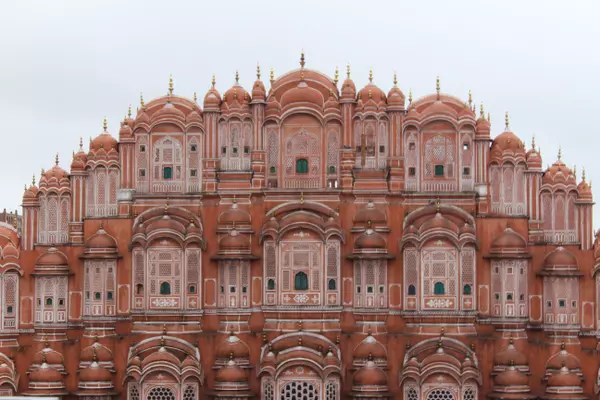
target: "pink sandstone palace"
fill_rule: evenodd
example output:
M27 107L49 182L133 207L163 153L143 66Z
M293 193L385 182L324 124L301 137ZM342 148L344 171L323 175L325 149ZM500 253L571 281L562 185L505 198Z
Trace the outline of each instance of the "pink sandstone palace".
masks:
M302 54L300 68L277 77L271 70L268 91L259 75L249 92L236 83L221 95L214 80L202 103L174 94L172 78L165 96L140 104L137 114L124 117L117 137L105 130L74 154L68 172L57 161L24 191L21 229L0 222L0 395L53 396L63 399L186 400L213 399L315 400L368 399L442 400L509 399L598 399L600 356L600 235L593 236L591 185L558 157L546 170L534 142L530 148L511 130L506 115L504 132L491 139L489 117L472 103L443 93L438 80L435 92L417 100L405 95L395 83L387 94L375 84L371 73L367 86L357 91L348 68L344 82L307 68Z

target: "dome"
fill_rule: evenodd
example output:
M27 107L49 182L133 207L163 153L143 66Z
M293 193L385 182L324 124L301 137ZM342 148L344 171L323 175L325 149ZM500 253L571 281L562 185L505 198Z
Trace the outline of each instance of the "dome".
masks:
M338 102L333 92L334 91L330 91L329 96L326 102L325 101L324 110L325 114L333 113L336 114L340 114L340 107Z
M517 350L513 343L512 339L511 337L509 344L506 348L495 355L494 360L494 364L502 366L508 366L512 364L517 365L528 365L528 360L527 356L523 353Z
M145 358L142 363L142 368L144 368L152 363L165 363L179 366L181 362L175 355L165 349L165 347L161 345L161 347L156 351L150 354Z
M237 365L234 360L230 360L226 365L218 370L215 375L215 381L220 382L234 383L239 382L246 382L247 378L245 373L242 368Z
M577 259L572 253L561 246L559 246L549 254L546 258L544 262L544 267L547 269L559 270L570 269L577 269L578 265Z
M547 386L550 387L576 387L581 386L581 379L578 375L574 373L569 371L567 367L563 366L560 370L551 375L548 379Z
M172 104L170 100L167 100L167 101L159 111L153 114L153 118L155 119L161 117L174 117L178 118L183 119L185 118L185 114L175 106Z
M355 244L355 249L386 249L386 244L385 239L380 234L369 228L356 239Z
M47 343L44 348L35 354L32 360L32 364L41 364L46 363L52 365L62 365L64 361L64 357L58 352L50 348Z
M474 226L469 224L466 220L465 223L462 227L459 228L459 235L467 234L471 234L475 235L476 231Z
M39 190L37 186L36 187L35 182L33 182L32 185L29 186L29 188L26 188L23 197L23 199L36 199L39 192Z
M238 337L232 333L229 337L219 344L216 350L216 354L215 354L217 358L229 358L232 354L234 358L245 358L249 357L249 349L247 345Z
M384 92L378 87L372 83L372 76L370 76L370 83L366 85L363 89L361 89L357 96L358 100L362 100L363 104L367 104L370 100L377 104L381 103L385 104L387 100Z
M234 228L226 235L221 238L219 242L219 249L222 251L238 251L249 250L250 246L250 242L246 235L241 234Z
M192 106L192 108L191 112L187 115L186 119L186 123L189 124L194 123L198 124L202 124L203 122L202 116L198 106L194 103Z
M281 109L289 105L301 103L314 105L320 110L322 110L324 105L325 100L323 95L320 91L309 86L302 78L296 87L289 90L283 93L280 99Z
M58 155L55 164L51 169L45 171L40 181L41 184L43 179L47 183L55 180L59 182L65 179L69 180L68 179L68 173L58 165Z
M499 374L494 378L494 383L499 386L525 386L529 384L529 380L527 376L523 373L513 366L512 366L507 369Z
M212 86L207 93L204 98L204 110L206 111L210 110L211 111L217 111L221 104L221 97L219 93L215 87L215 77L213 76Z
M51 247L36 260L36 265L43 266L68 266L68 262L66 256L55 247Z
M495 138L492 143L491 150L491 154L497 153L497 156L501 157L503 153L507 152L511 153L515 156L519 155L524 157L526 156L525 147L522 140L516 136L517 135L510 131L506 130Z
M383 345L371 335L369 334L356 348L354 351L354 358L360 358L365 359L370 356L373 358L386 358L387 354L385 349Z
M354 83L350 77L350 70L348 65L348 69L347 74L348 76L346 80L342 83L342 87L341 92L342 93L341 98L344 100L349 100L354 101L356 98L356 87Z
M563 345L560 352L554 356L550 358L546 366L548 370L549 369L554 370L558 370L565 366L570 370L576 369L580 369L580 363L578 359L574 356L565 350L564 345Z
M51 367L46 363L42 363L39 367L29 374L29 379L30 383L53 383L55 384L62 381L62 375L55 369Z
M353 379L354 385L361 386L385 386L387 383L387 377L385 373L381 368L377 367L373 361L369 360L364 367L360 368L355 374Z
M85 244L86 248L93 249L114 249L116 252L117 246L116 240L105 231L101 225L97 232L88 239Z
M476 128L477 134L482 135L487 135L489 136L491 125L489 120L485 118L484 109L483 104L481 104L480 113L480 117L477 119L476 124Z
M363 226L369 222L375 225L380 223L384 224L388 221L385 213L381 207L377 207L370 199L366 206L360 209L356 214L354 218L354 224Z
M133 126L137 126L141 124L150 124L150 118L147 113L145 107L143 103L143 99L141 99L142 103L142 107L138 110L135 121L135 125Z
M101 344L96 342L82 350L80 358L80 362L91 362L95 359L99 362L112 362L113 358L112 354L108 348Z
M118 144L117 140L105 131L93 139L90 145L90 151L96 152L102 149L107 152L112 149L116 149Z
M252 89L252 102L264 102L266 98L267 94L265 87L263 83L260 79L260 66L257 66L257 79L254 83Z
M586 181L585 175L585 171L584 169L582 176L582 180L579 184L577 188L579 194L578 198L581 200L587 200L592 201L593 198L592 193L592 188L590 184Z
M564 164L561 159L560 150L558 160L553 163L549 168L547 168L542 177L542 184L545 185L563 184L576 186L577 184L575 176L569 167Z
M242 225L246 225L251 223L251 217L249 213L239 207L235 200L234 201L231 208L221 213L218 219L220 224L224 224L228 225L233 224Z
M395 107L399 109L404 109L405 103L405 97L402 91L397 86L396 74L394 72L394 86L390 90L387 97L388 99L388 105L391 107Z
M423 223L419 229L422 233L432 229L440 228L449 230L453 232L457 232L458 228L453 222L446 218L438 211L435 216L427 220Z
M504 231L492 241L491 247L491 251L495 253L512 252L510 253L519 252L527 252L527 244L525 240L517 233L509 227L506 227Z
M101 382L112 381L112 375L106 368L102 367L94 360L90 365L90 366L80 371L79 378L81 382Z
M133 119L129 118L125 118L125 120L121 122L120 126L119 135L120 138L125 137L131 136L133 133L132 128L135 122Z
M236 81L234 85L230 89L225 92L223 96L222 103L226 103L230 107L236 103L237 103L241 106L247 106L250 101L250 96L248 92L239 84L239 76L236 71Z

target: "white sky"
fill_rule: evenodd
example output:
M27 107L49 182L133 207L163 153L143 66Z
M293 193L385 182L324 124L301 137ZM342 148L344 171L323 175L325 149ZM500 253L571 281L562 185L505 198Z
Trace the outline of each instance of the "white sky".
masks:
M196 90L201 103L214 72L221 93L233 84L235 71L240 70L240 83L249 90L255 78L256 63L260 62L265 83L271 66L279 74L298 67L300 49L306 52L306 67L332 74L339 65L342 78L348 60L352 66L352 77L359 88L367 82L369 67L374 69L374 82L387 92L392 85L393 70L398 72L399 85L407 97L411 87L415 98L435 91L435 77L440 75L442 91L466 99L471 88L477 106L482 100L492 117L492 137L504 130L504 111L509 110L512 130L530 145L534 132L546 166L556 160L559 143L563 149L563 160L570 166L577 164L578 177L585 166L588 179L600 181L599 141L600 130L595 121L600 103L600 1L582 1L443 1L255 1L119 1L1 0L0 5L0 118L2 125L0 208L14 209L21 204L24 183L30 184L33 172L38 179L41 168L50 168L58 151L62 168L68 169L81 135L86 148L90 137L101 133L103 116L108 116L109 130L115 137L129 104L136 108L141 91L147 101L167 92L169 74L173 74L176 94L192 97ZM600 207L595 206L595 228L600 227Z

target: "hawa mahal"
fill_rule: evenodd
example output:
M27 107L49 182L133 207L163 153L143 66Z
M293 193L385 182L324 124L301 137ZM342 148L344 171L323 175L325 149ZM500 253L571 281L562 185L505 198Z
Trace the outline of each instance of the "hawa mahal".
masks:
M0 223L0 395L53 396L63 399L186 400L211 399L316 400L365 399L446 400L505 399L597 399L599 394L600 284L600 237L592 232L592 186L558 157L546 169L534 141L529 148L511 129L507 114L502 134L490 137L491 118L472 103L441 92L439 78L434 93L414 100L394 84L387 94L376 85L371 72L367 86L356 89L348 65L345 81L305 67L304 53L298 69L276 77L271 70L268 91L257 68L257 79L248 91L237 83L220 94L214 79L202 102L175 94L171 78L166 95L140 104L135 117L130 111L114 134L105 129L74 154L68 170L57 160L24 190L20 224Z

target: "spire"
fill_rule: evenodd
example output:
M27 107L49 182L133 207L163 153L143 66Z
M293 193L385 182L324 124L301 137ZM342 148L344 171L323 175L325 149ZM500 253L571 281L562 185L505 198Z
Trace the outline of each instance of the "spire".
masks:
M32 174L32 186L35 186L36 181L35 178L35 174Z
M169 95L172 95L173 93L174 86L173 85L173 79L172 75L170 75L169 80L169 85L168 92L169 90Z
M440 97L440 80L439 76L437 76L436 81L436 90L438 101Z
M334 80L333 80L335 85L337 86L339 79L339 69L336 65L336 67L334 75Z
M585 166L582 170L582 181L585 182L586 180L586 175Z
M412 89L410 89L409 92L409 104L412 104L413 97L412 94Z
M257 65L256 72L257 80L260 80L261 74L260 64L258 62Z
M271 85L273 85L275 80L274 70L272 67L270 70L270 81Z
M350 64L348 61L346 69L347 79L350 79L351 75L351 71Z
M237 69L235 75L235 80L237 86L239 83L239 73Z
M129 104L128 109L128 118L131 119L132 113L132 109L131 104Z
M488 111L487 118L489 123L491 124L491 116L489 112Z
M372 83L373 81L373 71L374 70L370 69L369 74L369 82Z
M197 103L197 95L196 91L194 91L193 96L193 102L196 103Z
M536 150L535 135L534 133L532 136L532 149L535 151Z
M481 102L480 107L480 118L481 118L485 119L485 115L484 106L483 102Z
M558 161L562 161L562 148L559 144L558 157Z
M214 74L213 73L211 84L212 84L212 88L214 89L216 84L216 78Z
M397 76L396 71L394 71L393 78L393 82L394 88L397 88Z
M468 101L469 107L472 108L473 106L472 92L473 91L469 90Z
M304 50L302 50L300 60L300 65L302 69L304 68L305 64L305 57Z
M60 154L56 153L55 160L55 165L58 166L59 162L59 155Z
M79 147L79 151L82 152L83 152L83 140L81 136L80 135Z
M509 116L508 111L506 111L505 116L505 130L508 131L509 129Z
M140 91L140 105L142 109L145 107L144 98L143 100L143 95Z

